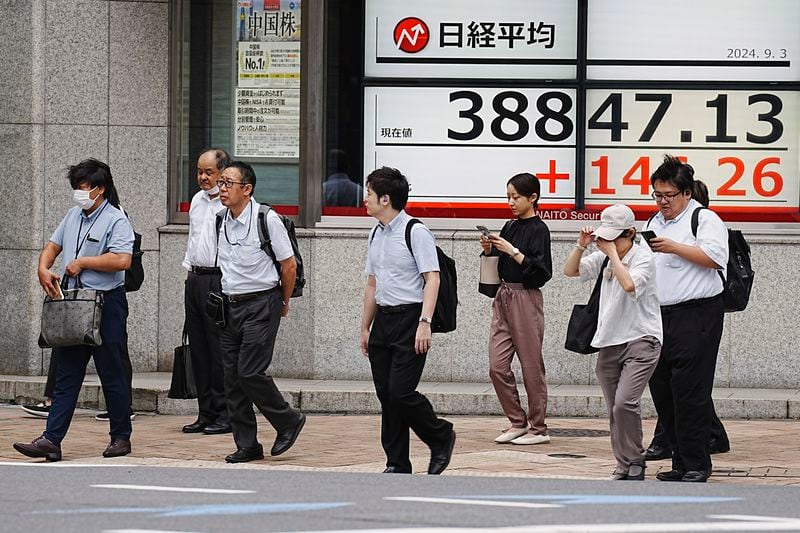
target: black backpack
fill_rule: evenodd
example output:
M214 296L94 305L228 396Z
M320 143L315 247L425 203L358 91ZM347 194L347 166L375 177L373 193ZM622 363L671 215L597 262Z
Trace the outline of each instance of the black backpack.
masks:
M304 274L304 265L297 240L295 228L293 221L289 218L276 212L286 229L290 241L297 266L295 286L291 295L292 298L303 296L303 291L306 281ZM257 227L261 244L261 249L271 258L280 278L281 270L281 266L273 250L266 220L267 214L272 208L267 204L259 204ZM216 214L216 227L217 243L219 238L219 233L227 208Z
M126 292L134 292L139 290L143 283L145 276L142 260L143 253L141 246L142 236L134 230L134 239L131 263L130 267L125 272L125 280L124 285ZM126 212L120 207L123 214L131 221Z
M458 297L457 292L457 274L455 261L444 253L437 244L436 249L439 266L440 282L437 301L432 319L431 332L444 333L456 330ZM405 241L408 249L412 256L414 255L411 240L411 232L414 224L423 224L420 220L413 218L408 221L405 231ZM370 245L374 237L375 231L373 230L370 240Z
M724 285L723 298L725 312L733 312L742 311L747 307L754 279L754 272L751 266L751 253L749 245L740 230L728 229L728 238L729 254L726 271L726 277L719 273ZM697 237L697 230L699 222L699 214L702 209L709 209L706 207L698 207L692 214L691 226L693 236Z

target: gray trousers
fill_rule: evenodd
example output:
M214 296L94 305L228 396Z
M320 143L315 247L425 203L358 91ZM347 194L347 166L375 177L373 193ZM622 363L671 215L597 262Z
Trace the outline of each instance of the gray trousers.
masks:
M659 359L661 344L655 337L647 336L624 344L600 348L596 366L596 374L608 408L612 450L617 462L617 472L627 473L631 464L645 464L642 432L640 400Z

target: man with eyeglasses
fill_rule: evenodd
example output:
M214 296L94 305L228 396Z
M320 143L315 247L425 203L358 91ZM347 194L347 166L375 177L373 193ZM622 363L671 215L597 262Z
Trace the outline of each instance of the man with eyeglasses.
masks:
M722 333L724 312L722 299L723 285L718 272L724 271L728 257L727 227L713 211L704 209L700 212L696 238L691 227L692 212L703 206L691 197L695 182L693 167L668 154L650 179L659 210L644 227L653 230L657 236L648 243L656 255L656 268L664 338L659 362L649 384L654 403L673 453L671 471L656 474L661 481L705 482L711 473L709 446L712 411L711 395L718 351Z
M188 336L193 371L197 389L198 417L194 423L183 426L182 431L186 433L223 434L231 432L230 419L226 405L220 344L220 329L205 311L206 300L210 291L221 292L221 271L217 263L215 225L215 216L222 208L219 188L216 183L231 158L223 149L211 148L200 154L197 164L197 182L200 188L192 199L189 212L189 234L186 251L182 266L188 270L185 286L185 331Z
M222 218L217 235L219 262L222 273L222 289L226 318L220 335L227 403L237 450L225 458L228 463L240 463L264 458L263 449L257 438L257 424L252 405L256 406L278 433L270 454L276 456L286 452L295 442L305 423L305 415L290 407L267 372L271 362L280 319L288 315L290 299L296 279L296 262L288 234L278 215L272 209L267 212L266 223L278 268L262 248L258 230L259 204L252 198L257 178L251 165L233 160L222 173L222 178L216 182L220 189L220 199L226 209L218 215Z

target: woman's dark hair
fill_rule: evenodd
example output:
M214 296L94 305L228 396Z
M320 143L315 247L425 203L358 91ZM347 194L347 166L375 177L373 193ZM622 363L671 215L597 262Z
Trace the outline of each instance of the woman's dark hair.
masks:
M530 198L535 193L537 197L533 204L533 208L538 208L538 204L540 197L541 186L538 178L530 173L521 173L514 176L508 180L507 185L512 185L518 194Z
M225 168L237 168L241 174L242 183L247 184L251 184L253 192L255 189L257 180L256 175L252 167L248 164L244 162L235 160L229 162Z
M372 189L379 198L385 195L389 196L392 207L399 211L405 208L408 200L409 186L407 179L400 171L394 168L384 166L370 173L366 181L367 186Z
M94 158L90 158L82 161L76 165L69 167L67 177L73 190L78 189L82 184L87 183L93 188L101 186L104 187L103 197L113 206L119 208L120 203L118 194L114 184L112 175L108 165Z
M693 192L694 174L694 170L692 166L679 160L677 157L665 154L663 163L652 174L650 180L652 186L654 186L656 181L662 181L673 185L681 192L689 191Z
M705 207L709 207L709 194L708 189L704 182L695 178L692 190L692 198L693 198L700 203Z

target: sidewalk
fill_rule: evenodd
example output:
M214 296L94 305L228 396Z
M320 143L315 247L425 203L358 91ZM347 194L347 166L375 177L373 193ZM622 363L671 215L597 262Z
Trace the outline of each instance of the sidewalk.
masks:
M276 383L291 404L307 413L368 414L380 413L372 382L367 381L307 380L276 378ZM721 418L774 419L800 419L800 389L735 389L715 388L714 393L716 411ZM419 389L427 395L440 414L492 416L502 413L492 386L488 383L421 383ZM170 373L135 373L133 406L136 411L161 414L190 415L196 413L196 402L188 400L173 400L166 397L170 382ZM548 417L573 417L606 418L606 407L599 386L549 385ZM0 376L0 402L12 403L37 402L42 398L46 377ZM88 375L79 398L79 407L102 410L104 402L97 375ZM653 418L656 414L647 391L642 402L643 416Z
M64 460L60 465L87 463L207 468L280 469L379 473L384 467L384 457L379 442L379 417L375 415L308 415L308 421L295 446L282 456L240 465L224 464L224 456L235 449L231 435L208 436L182 434L179 428L195 420L193 416L140 414L134 422L133 455L115 459L102 459L101 453L108 441L108 424L93 420L94 411L77 411L69 433L63 444ZM453 459L445 475L513 476L518 477L608 479L614 466L605 419L548 418L552 443L533 446L497 445L492 440L508 424L502 416L450 416L458 435ZM800 485L800 456L797 452L800 439L800 421L779 420L767 421L726 420L725 424L731 440L732 452L713 456L715 472L710 481L716 483L741 483L751 485ZM10 445L16 441L29 441L41 434L46 421L27 415L16 406L1 406L0 411L0 461L37 461L20 456ZM429 456L427 448L412 436L412 460L416 472L425 473ZM259 416L259 439L266 448L270 447L275 435L268 423ZM658 470L671 468L668 460L649 464L646 479L654 479ZM646 441L652 435L654 420L645 420L644 431Z
M170 377L169 373L143 373L134 375L134 409L140 414L134 422L133 455L113 460L102 459L101 453L107 443L108 425L94 420L93 411L79 410L63 447L65 462L104 463L111 460L125 464L227 468L269 468L378 472L384 468L384 458L379 442L379 405L370 382L275 379L288 401L309 415L309 420L295 447L283 456L236 466L224 464L224 456L234 450L231 435L211 436L181 434L180 427L195 420L196 404L195 400L174 400L166 398ZM608 479L614 467L609 441L605 405L598 387L551 385L548 412L552 443L534 446L496 445L493 440L507 425L490 384L456 383L424 383L420 385L439 413L453 420L458 434L454 458L447 474L552 477L574 477L588 479ZM751 484L800 485L800 421L786 418L800 418L800 390L717 389L714 396L718 414L723 418L731 440L732 452L714 456L714 482L741 482ZM28 416L18 406L0 406L0 460L27 460L12 449L11 442L31 440L42 433L44 420ZM0 402L41 400L45 377L0 376ZM102 409L104 402L96 375L88 375L79 399L82 408ZM412 437L412 455L416 471L425 472L429 456L426 447ZM260 440L268 449L275 436L267 422L259 418ZM653 478L660 469L669 469L669 460L650 463L646 476ZM645 442L652 436L654 420L644 420ZM651 400L643 399L644 416L654 416ZM735 420L744 416L761 420Z

